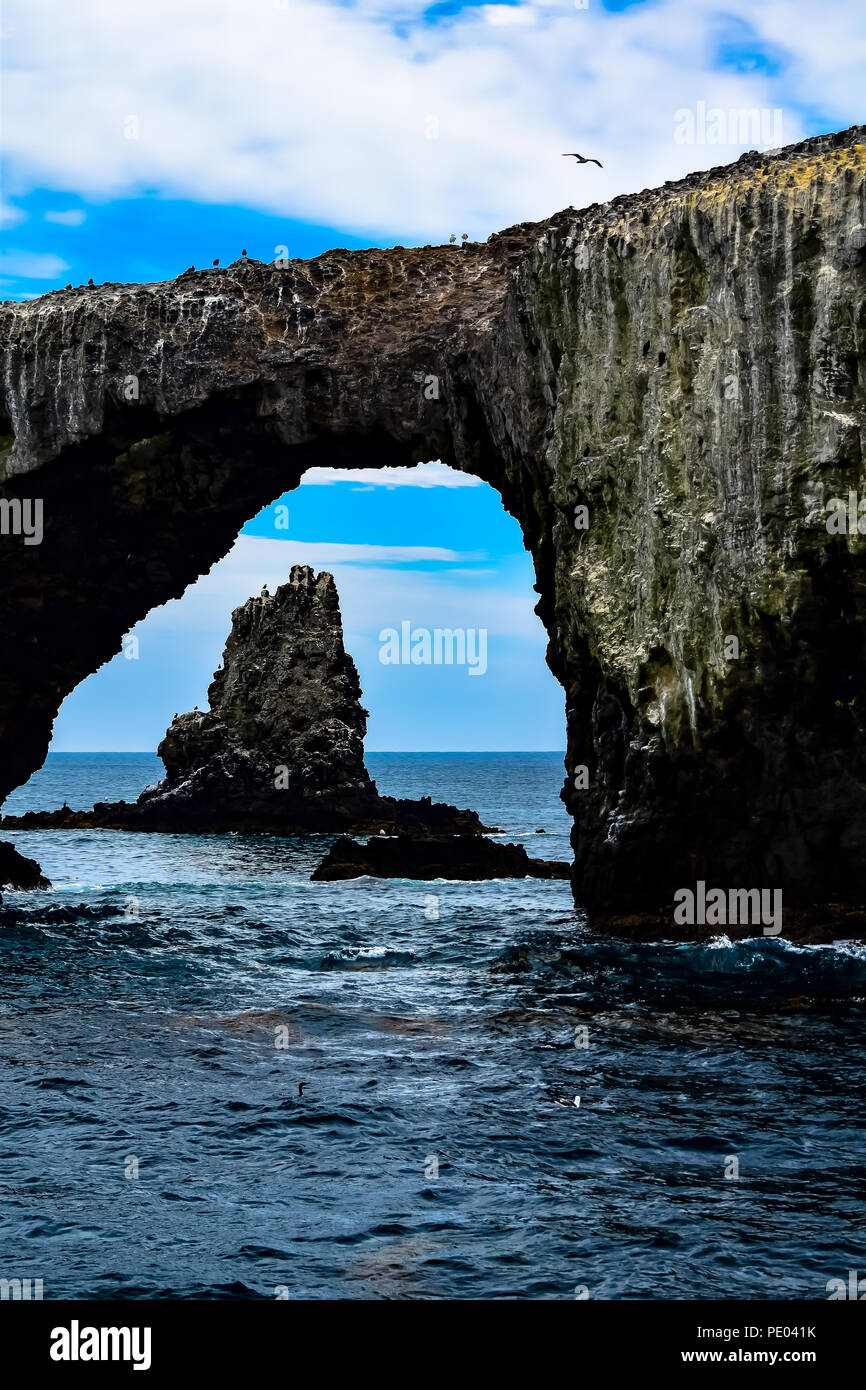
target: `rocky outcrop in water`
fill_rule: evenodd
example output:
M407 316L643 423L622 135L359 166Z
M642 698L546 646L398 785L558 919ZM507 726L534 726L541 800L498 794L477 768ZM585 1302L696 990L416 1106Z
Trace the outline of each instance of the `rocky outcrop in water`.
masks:
M357 668L344 646L339 600L333 575L294 565L288 582L269 595L266 590L235 610L221 665L208 689L209 709L176 716L157 750L166 768L166 780L145 790L136 803L98 803L92 811L33 812L1 822L8 828L109 828L170 831L261 831L291 833L375 830L477 834L484 828L476 814L428 799L402 800L380 795L363 762L366 720Z
M49 880L42 875L39 864L34 860L23 856L11 845L6 842L0 842L0 889L27 890L50 887Z
M431 881L437 879L472 881L507 878L569 879L572 867L565 862L530 858L521 845L500 843L480 836L458 836L418 839L400 835L395 837L372 837L363 845L347 837L339 838L310 877L316 881L344 880L367 876Z
M856 127L584 209L508 230L477 246L330 252L309 262L243 263L154 285L83 287L0 308L6 419L4 502L43 504L42 544L11 533L0 538L0 796L42 764L59 702L118 648L124 632L225 554L243 523L315 464L360 466L439 458L491 482L520 523L535 565L550 666L565 688L567 743L565 802L574 819L575 893L597 924L630 914L670 915L674 892L700 879L725 887L783 888L786 905L863 904L862 867L866 850L866 541L857 524L858 497L866 494L866 130ZM828 530L833 501L854 494L854 525Z

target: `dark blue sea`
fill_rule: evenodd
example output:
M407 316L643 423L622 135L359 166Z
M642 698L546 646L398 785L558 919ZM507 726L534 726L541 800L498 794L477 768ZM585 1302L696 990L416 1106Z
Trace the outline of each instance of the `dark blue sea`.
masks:
M862 1217L866 948L843 944L799 948L775 938L707 945L633 945L591 936L563 881L310 883L330 839L75 832L18 832L11 838L51 876L50 892L5 895L0 918L0 1276L42 1278L47 1298L572 1299L582 1290L592 1299L825 1299L827 1281L866 1267ZM568 859L568 820L559 801L562 754L368 754L381 791L469 805L535 854ZM57 753L4 807L8 812L134 797L162 772L155 755Z

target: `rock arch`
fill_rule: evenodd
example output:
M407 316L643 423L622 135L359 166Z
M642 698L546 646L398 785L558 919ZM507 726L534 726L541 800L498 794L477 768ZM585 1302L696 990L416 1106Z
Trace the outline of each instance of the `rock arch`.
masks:
M0 797L41 766L58 706L75 685L117 651L123 632L225 555L243 523L315 464L369 466L440 458L491 483L520 523L534 561L551 667L567 691L567 804L575 820L576 892L598 918L666 911L675 888L701 876L737 886L784 886L790 901L857 895L864 843L864 568L858 536L827 536L824 499L858 486L865 435L864 128L855 128L601 205L508 230L477 246L330 252L309 262L242 262L153 285L83 287L0 308L5 410L3 472L4 529L14 531L15 502L42 501L44 534L38 546L15 534L0 535ZM588 527L575 526L576 507L587 508ZM726 655L733 634L742 656Z

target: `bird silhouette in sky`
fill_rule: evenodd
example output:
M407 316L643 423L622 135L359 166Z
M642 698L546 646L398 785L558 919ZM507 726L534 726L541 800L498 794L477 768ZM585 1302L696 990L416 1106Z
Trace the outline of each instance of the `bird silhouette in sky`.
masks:
M561 157L574 157L580 164L593 163L597 164L599 168L604 167L599 160L592 158L584 157L582 154L574 152L567 152Z

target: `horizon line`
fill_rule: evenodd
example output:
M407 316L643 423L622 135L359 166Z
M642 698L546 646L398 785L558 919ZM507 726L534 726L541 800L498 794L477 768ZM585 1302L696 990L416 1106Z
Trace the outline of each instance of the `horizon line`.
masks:
M482 754L497 755L507 753L567 753L567 748L522 749L514 748L501 748L497 749L441 749L437 750L423 749L365 749L365 756L372 754L387 754L402 755L406 754L431 755L466 753L475 755ZM142 755L158 757L157 751L153 749L119 750L115 749L86 749L84 750L50 750L46 756L91 756L95 754Z

